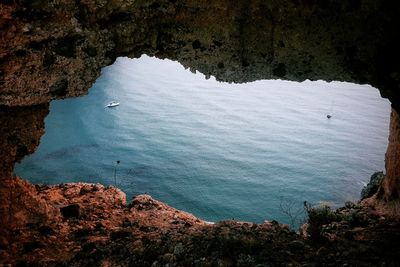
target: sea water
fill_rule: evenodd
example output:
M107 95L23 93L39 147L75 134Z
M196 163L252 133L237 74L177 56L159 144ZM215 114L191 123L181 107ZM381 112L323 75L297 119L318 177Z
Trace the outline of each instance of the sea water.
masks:
M80 181L116 185L124 191L129 199L136 195L146 193L177 208L190 212L204 220L215 221L230 219L259 222L275 219L285 223L291 223L288 211L294 214L302 210L303 200L315 204L323 202L335 206L358 199L363 186L374 172L384 170L384 155L387 145L390 103L380 97L378 90L369 86L338 82L308 81L300 83L276 80L237 84L220 83L213 78L207 80L201 73L193 74L176 62L143 56L139 59L119 58L113 65L103 69L102 74L85 97L51 102L49 115L46 119L46 131L36 152L16 166L16 173L34 183L54 184ZM120 106L112 108L105 107L110 100L119 100ZM327 114L333 115L329 120Z

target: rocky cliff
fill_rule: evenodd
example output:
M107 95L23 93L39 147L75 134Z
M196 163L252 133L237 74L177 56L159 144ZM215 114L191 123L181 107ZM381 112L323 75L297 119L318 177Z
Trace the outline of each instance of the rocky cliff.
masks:
M138 195L128 204L124 193L113 187L106 187L99 184L76 183L51 186L39 185L34 186L18 178L8 180L10 187L6 193L11 201L5 217L0 218L2 225L11 226L6 234L0 235L0 263L18 266L305 266L344 266L398 266L398 259L400 223L388 220L369 208L349 203L343 208L335 212L325 208L313 211L309 225L312 235L307 237L297 234L284 225L267 221L262 224L228 221L213 224L207 223L187 213L177 210L146 195Z
M268 259L273 263L286 258L292 263L307 262L310 258L299 258L300 254L321 259L332 252L342 254L341 250L315 250L297 243L292 246L299 251L268 258L269 250L280 251L292 241L299 241L289 233L282 239L267 232L271 230L281 233L281 226L260 226L249 224L226 223L214 228L192 218L187 223L195 222L193 233L178 222L173 236L191 237L184 242L175 242L157 231L171 227L166 216L166 223L161 225L129 228L146 237L138 246L128 233L116 231L126 218L132 218L133 206L127 205L121 196L118 205L110 195L120 191L85 185L69 185L83 194L65 196L64 188L35 187L12 177L14 163L35 150L44 131L44 118L47 114L49 100L84 95L99 75L102 67L112 64L118 56L138 57L143 54L176 60L185 66L224 81L243 82L261 79L282 79L300 81L307 79L337 80L371 84L392 102L392 110L389 145L386 155L386 175L377 194L365 202L385 214L399 216L400 168L399 160L400 60L399 39L400 2L384 0L347 0L343 1L287 0L214 1L200 0L108 0L5 0L0 3L0 207L3 236L19 236L15 243L2 239L1 249L10 248L9 253L1 255L12 261L27 255L22 261L40 264L40 257L28 256L40 254L44 260L54 261L48 254L60 252L48 245L56 239L71 242L59 245L71 244L65 258L55 259L56 263L93 264L78 257L87 253L109 253L110 257L105 259L104 266L115 251L125 251L121 255L133 254L137 246L143 248L136 258L149 265L149 258L158 258L156 265L170 261L186 265L179 255L189 255L182 252L182 244L192 244L192 253L199 251L196 264L201 266L213 263L244 265ZM97 235L96 225L89 222L103 219L96 213L103 209L104 204L112 216L109 226L101 226L107 238ZM87 196L107 199L112 202L95 206L95 214L85 208L93 199ZM385 232L378 225L369 239L375 242L370 248L386 248L390 242L381 247L376 234ZM64 216L59 208L74 204L69 212L78 212L79 218ZM115 239L128 238L124 248L110 241L115 229ZM362 252L350 256L356 259L360 253L373 262L371 250L360 248ZM155 257L155 249L166 248L162 252L165 258ZM155 231L163 237L158 241L151 241ZM203 250L194 245L197 241L210 249ZM207 257L217 247L224 248L213 256ZM142 197L141 202L155 203L149 197ZM257 254L244 249L249 246L257 249ZM353 240L354 234L346 234L345 240ZM253 242L256 235L263 236L262 241ZM281 243L273 243L274 236L279 240L288 240ZM233 260L229 260L230 251L236 251ZM118 258L112 262L129 264ZM94 192L86 192L84 187L91 187ZM28 243L37 238L41 239L39 243ZM229 234L240 232L240 238ZM157 204L161 211L168 208ZM383 251L378 257L388 257ZM273 246L266 246L265 242L272 242ZM144 213L133 213L139 218ZM269 249L260 249L259 244Z
M100 73L102 67L112 64L118 56L137 57L144 54L176 60L185 66L224 81L244 82L259 79L282 79L300 81L307 79L349 81L357 83L368 83L376 87L395 104L399 102L400 69L399 61L400 57L398 32L400 4L395 1L351 0L342 1L286 0L275 1L253 0L249 1L161 0L153 1L114 0L110 1L72 0L51 1L47 0L9 0L1 2L0 15L0 84L0 105L16 106L46 103L51 99L75 96L85 94Z
M26 155L34 152L40 141L40 139L44 132L44 119L48 113L48 104L26 107L12 107L0 106L0 168L0 177L5 178L9 177L13 169L14 163L19 161Z

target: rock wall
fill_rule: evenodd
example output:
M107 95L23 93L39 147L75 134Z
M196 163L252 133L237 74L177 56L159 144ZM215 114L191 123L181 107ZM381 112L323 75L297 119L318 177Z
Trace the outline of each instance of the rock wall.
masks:
M385 157L386 177L383 182L382 187L384 192L383 198L387 201L395 200L399 199L400 195L400 139L400 117L398 112L393 109L391 114L390 123L390 127L389 142L387 151Z
M307 0L243 0L239 1L223 0L216 1L204 0L163 0L151 1L115 0L109 1L77 0L7 0L0 3L0 105L16 106L46 103L51 99L84 95L98 76L102 67L112 64L118 56L137 57L145 53L149 55L177 60L185 66L224 81L243 82L261 79L282 79L299 81L310 79L349 81L357 83L368 83L380 89L383 96L388 97L395 104L399 103L400 66L398 32L400 5L397 1L355 0L338 1L334 0L321 1Z
M44 132L44 119L47 115L49 111L49 104L43 104L43 105L24 107L12 107L0 106L0 178L8 178L12 172L14 164L22 159L25 155L33 153L38 145L39 145L40 139Z
M40 141L41 136L44 132L44 119L48 112L48 103L43 105L24 107L12 107L0 106L0 225L2 225L0 232L0 236L5 237L10 233L9 231L12 223L19 226L25 223L28 216L42 218L45 213L46 207L45 203L32 196L31 192L33 187L27 182L14 183L13 175L12 175L14 164L20 160L26 155L34 152ZM30 215L26 211L36 205L36 209L41 211ZM18 209L11 203L24 203L24 209ZM24 184L24 190L14 190ZM2 240L0 237L0 247L2 247Z
M400 118L399 114L396 110L392 109L390 121L390 131L388 148L385 157L385 162L386 174L383 178L378 191L374 196L364 202L369 204L384 213L392 217L398 218L400 215L400 144Z

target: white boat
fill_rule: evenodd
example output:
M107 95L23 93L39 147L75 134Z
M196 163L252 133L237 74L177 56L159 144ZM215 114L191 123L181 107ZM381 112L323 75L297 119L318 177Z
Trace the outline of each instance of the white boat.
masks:
M119 106L120 104L120 103L116 101L112 101L108 104L107 105L106 107L110 107L108 108Z

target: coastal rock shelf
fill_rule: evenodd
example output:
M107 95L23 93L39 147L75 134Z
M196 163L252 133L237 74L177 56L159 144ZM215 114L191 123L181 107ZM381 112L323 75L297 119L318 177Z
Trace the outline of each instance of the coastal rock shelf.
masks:
M17 265L64 266L166 266L245 266L255 266L259 264L300 266L304 264L314 266L330 264L340 266L346 263L350 265L395 266L398 262L397 255L400 224L381 217L374 211L366 207L350 204L330 215L333 219L320 226L323 242L315 242L290 230L287 226L267 221L261 224L243 222L227 221L210 224L187 213L177 210L146 195L138 195L128 204L123 192L113 187L106 187L99 184L77 183L49 186L43 185L32 185L18 177L8 180L9 192L19 198L13 200L7 220L11 228L7 235L0 235L0 254L1 262Z
M398 249L398 225L394 219L399 217L400 177L400 116L400 41L398 27L400 23L400 2L363 0L327 1L293 0L275 1L253 0L227 1L172 0L152 1L144 0L82 1L9 0L0 2L0 221L0 263L34 263L38 265L57 265L61 263L74 265L150 265L157 266L165 264L208 266L212 264L251 266L259 263L324 264L338 259L337 264L352 263L399 265L393 257ZM257 224L226 222L212 226L183 212L177 211L146 196L140 196L130 204L126 204L122 192L114 188L83 184L48 187L34 186L13 176L13 165L26 155L34 152L44 131L44 119L48 112L48 103L52 100L84 95L100 74L102 68L111 64L120 56L136 58L143 54L175 60L193 71L198 70L207 76L214 75L218 80L232 82L245 82L263 79L347 81L357 83L367 83L379 89L382 96L388 98L392 104L389 144L386 156L386 174L378 193L363 202L364 206L354 212L363 218L345 220L325 227L329 242L323 245L314 246L279 224ZM49 255L61 255L57 259Z

